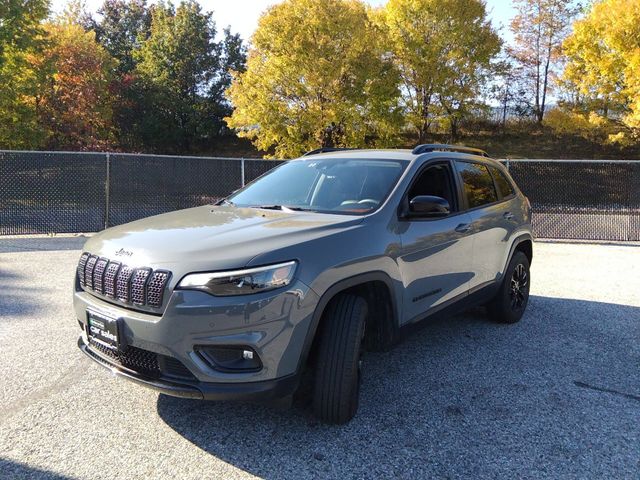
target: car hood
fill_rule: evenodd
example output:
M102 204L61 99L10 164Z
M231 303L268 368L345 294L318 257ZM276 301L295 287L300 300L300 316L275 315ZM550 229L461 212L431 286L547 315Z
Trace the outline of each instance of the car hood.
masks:
M172 270L179 265L179 270L196 271L236 268L247 265L252 258L263 253L330 234L336 231L354 227L361 223L364 218L347 215L329 214L309 212L295 212L226 206L202 206L155 216L108 229L93 236L85 245L85 251L133 266L148 266L154 268L166 268Z

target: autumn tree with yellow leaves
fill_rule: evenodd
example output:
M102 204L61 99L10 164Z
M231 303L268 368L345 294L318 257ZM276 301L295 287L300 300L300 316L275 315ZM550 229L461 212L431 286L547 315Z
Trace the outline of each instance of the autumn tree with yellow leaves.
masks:
M555 112L549 124L560 130L598 140L628 144L640 138L640 0L602 0L594 4L584 18L575 22L572 35L565 41L563 50L568 62L563 77L565 89L575 92L574 96Z
M399 80L396 68L385 53L375 26L369 17L368 9L362 2L354 0L287 0L269 9L261 18L252 39L245 73L235 73L228 95L235 109L226 122L237 131L239 136L251 139L259 149L273 152L276 157L289 158L318 147L357 147L393 144L402 124L398 88Z
M419 142L426 142L431 125L436 118L444 119L448 125L452 137L456 137L459 122L477 102L481 87L492 70L492 63L500 51L502 41L489 22L484 2L477 0L389 0L383 11L382 16L388 47L401 74L402 97L408 125L416 132Z

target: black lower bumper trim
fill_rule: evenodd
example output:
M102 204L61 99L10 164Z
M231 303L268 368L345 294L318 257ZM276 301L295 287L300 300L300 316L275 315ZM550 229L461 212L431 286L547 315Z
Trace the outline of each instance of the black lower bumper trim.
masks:
M112 363L105 357L96 352L84 343L83 338L79 337L78 344L80 350L97 363L108 369L117 375L170 396L195 399L208 400L270 400L284 397L293 393L297 387L298 381L296 374L267 381L239 383L211 383L207 382L177 383L171 381L146 377L137 372Z

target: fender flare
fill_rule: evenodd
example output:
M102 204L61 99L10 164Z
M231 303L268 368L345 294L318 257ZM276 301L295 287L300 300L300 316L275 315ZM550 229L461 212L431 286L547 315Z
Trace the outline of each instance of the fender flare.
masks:
M387 287L389 291L392 305L393 319L395 328L399 328L398 317L398 304L392 278L386 272L380 271L374 271L355 275L339 281L334 284L325 291L320 298L316 306L312 317L311 322L306 334L301 355L298 362L297 372L301 374L303 369L307 362L314 341L316 336L322 315L329 301L337 294L345 290L368 282L377 281L383 282Z
M531 241L533 244L533 237L531 233L525 232L527 233L522 233L517 235L512 242L507 260L500 275L499 281L501 281L512 258L517 247L522 243L526 241Z

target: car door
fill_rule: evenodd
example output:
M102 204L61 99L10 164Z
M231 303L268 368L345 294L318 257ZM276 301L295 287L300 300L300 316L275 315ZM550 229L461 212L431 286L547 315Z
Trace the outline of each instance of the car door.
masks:
M464 203L471 220L473 239L473 267L474 275L470 282L470 291L474 291L495 281L504 267L505 253L508 249L510 237L514 227L513 216L509 210L509 199L503 196L497 187L489 168L496 168L484 163L465 160L455 160L455 164L462 187Z
M467 294L472 275L472 237L470 233L470 218L468 214L460 211L460 202L455 173L451 162L446 160L429 163L419 170L402 200L401 212L406 212L411 198L420 195L432 195L445 198L451 206L451 214L436 218L407 216L401 213L400 224L401 250L398 261L404 288L404 314L403 323L418 319L430 310L445 305L450 299Z

